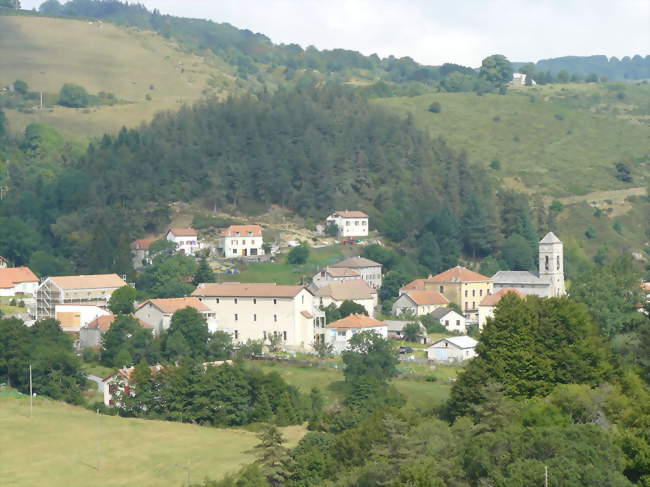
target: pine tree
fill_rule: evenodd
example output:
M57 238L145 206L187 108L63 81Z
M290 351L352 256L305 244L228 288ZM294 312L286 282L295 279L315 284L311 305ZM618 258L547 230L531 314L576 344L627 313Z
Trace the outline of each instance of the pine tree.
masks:
M288 392L284 392L280 397L278 402L276 406L276 410L275 414L274 423L279 426L287 426L296 423L296 411L293 405L289 396Z
M258 422L268 422L272 417L273 413L269 399L268 395L263 387L262 387L258 393L258 396L256 401L254 410L252 414L252 420Z
M253 452L257 458L256 462L261 468L268 482L273 486L279 486L284 484L289 474L287 467L289 460L287 448L283 446L286 441L279 430L274 425L268 425L258 436L260 443L254 447Z
M201 283L210 283L215 282L215 278L214 273L210 267L208 263L207 259L204 255L200 261L196 272L193 279L193 284L197 285Z
M321 390L317 387L313 387L310 392L311 408L311 413L308 426L308 430L316 431L320 429L321 425L323 412L324 400Z

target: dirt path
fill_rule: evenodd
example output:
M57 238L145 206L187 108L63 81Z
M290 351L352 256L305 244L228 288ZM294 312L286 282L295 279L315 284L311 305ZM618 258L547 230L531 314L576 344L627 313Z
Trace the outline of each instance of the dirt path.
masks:
M621 190L603 191L594 192L579 196L574 196L558 198L561 203L569 205L585 201L592 203L601 203L610 200L614 203L620 203L624 202L625 198L629 196L640 196L646 193L646 187L636 187Z

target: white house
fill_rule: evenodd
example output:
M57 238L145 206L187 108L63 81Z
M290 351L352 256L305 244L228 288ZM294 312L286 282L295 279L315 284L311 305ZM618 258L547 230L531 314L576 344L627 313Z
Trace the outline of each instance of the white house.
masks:
M338 228L340 237L359 237L368 235L369 228L368 215L360 211L346 211L336 211L326 219L327 224L335 224Z
M187 255L193 255L202 248L202 246L198 238L198 232L191 228L170 228L167 233L165 238L169 241L176 243L177 252Z
M378 301L378 294L376 290L371 287L362 279L338 282L332 282L320 288L315 291L315 302L318 307L326 307L332 304L339 308L344 301L351 301L364 307L369 317L373 317Z
M348 347L348 342L355 334L365 331L372 331L378 334L384 338L387 338L388 332L387 324L383 322L361 314L353 314L329 324L325 325L325 342L331 345L335 353L340 353Z
M495 293L487 296L480 302L478 310L478 319L479 329L482 330L486 323L488 318L493 318L495 308L502 298L509 293L513 293L523 299L527 298L525 294L517 289L511 288L505 288L507 289L502 289Z
M213 332L217 330L217 323L214 312L204 303L196 297L184 297L182 298L151 299L144 302L138 306L134 313L137 318L146 323L152 326L156 334L160 334L164 330L168 329L171 323L171 318L176 311L189 307L196 309L206 320L209 331Z
M360 274L355 269L347 268L326 267L317 273L312 277L312 282L317 289L332 282L341 282L359 279L361 279Z
M478 343L476 340L468 336L457 336L440 339L432 344L426 349L428 359L443 363L460 362L470 359L476 356L475 348Z
M382 264L363 257L358 256L356 257L351 257L330 266L329 269L346 269L357 273L359 277L368 283L372 288L377 289L381 288L382 284Z
M518 86L525 86L526 84L527 75L525 73L521 73L515 72L514 74L513 72L511 84ZM533 80L531 78L531 85L536 85L537 83Z
M113 292L117 289L128 284L116 274L98 275L56 276L48 278L40 284L36 293L37 319L55 317L55 305L70 304L94 305L105 308Z
M248 340L266 340L278 336L287 348L305 350L310 348L316 337L313 294L303 286L279 285L272 283L248 283L228 282L226 283L201 283L192 294L208 306L215 315L218 325L218 329L232 334L234 341L242 343Z
M223 256L227 258L234 258L264 255L263 242L263 230L261 226L257 225L233 225L223 231L219 236L218 249Z
M55 306L55 319L60 322L62 330L66 332L79 332L81 328L87 325L98 318L111 314L105 308L93 305L73 304L59 304Z
M453 308L442 307L435 310L431 315L435 319L449 331L453 332L466 333L466 318L461 314L455 311Z
M35 296L39 283L39 278L27 267L0 267L0 296L7 297Z
M429 290L407 290L399 296L392 306L392 311L393 315L398 316L404 315L419 316L425 315L430 313L439 308L448 305L450 301L437 291L433 289Z

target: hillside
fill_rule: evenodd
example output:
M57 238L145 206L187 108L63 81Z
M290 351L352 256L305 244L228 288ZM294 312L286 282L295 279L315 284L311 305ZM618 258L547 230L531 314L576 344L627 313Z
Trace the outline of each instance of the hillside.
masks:
M157 111L169 109L177 110L181 103L190 102L204 95L222 96L234 90L235 81L215 56L198 56L180 48L176 43L154 33L121 27L108 23L30 16L0 15L0 86L5 86L17 79L24 79L33 91L42 91L53 95L58 93L64 83L72 82L84 86L90 93L112 92L123 104L85 109L77 109L54 106L41 112L23 113L13 110L6 111L13 132L21 132L26 124L34 122L50 123L69 138L77 139L117 130L123 125L134 126L151 119Z
M0 475L3 485L19 487L46 485L53 487L83 487L91 485L99 487L134 485L141 487L167 485L181 486L189 479L198 482L206 477L217 478L251 462L253 457L248 452L258 441L255 434L244 430L220 429L163 421L156 421L99 415L85 409L45 399L37 399L34 403L33 417L29 418L29 400L25 398L6 397L0 397L0 421L3 431L3 440L0 449ZM291 446L295 445L305 431L300 427L282 428Z
M416 125L429 132L432 136L445 138L455 150L465 150L471 161L481 163L488 169L493 161L499 161L500 170L491 169L491 174L511 188L530 193L540 193L547 197L582 195L595 191L621 189L645 185L650 171L650 85L617 84L613 85L551 85L510 90L507 95L486 94L480 97L473 93L437 93L417 97L378 99L375 103L403 116L411 114ZM624 161L632 170L634 183L624 183L614 178L614 165ZM434 100L441 104L441 113L431 113L428 109Z

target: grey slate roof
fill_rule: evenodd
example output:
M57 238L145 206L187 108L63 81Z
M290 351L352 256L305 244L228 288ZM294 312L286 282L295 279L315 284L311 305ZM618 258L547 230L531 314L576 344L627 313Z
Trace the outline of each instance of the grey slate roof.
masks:
M439 320L445 316L449 313L455 311L454 309L447 307L443 307L435 309L433 312L429 313L433 318Z
M506 284L520 285L525 284L531 285L548 286L549 283L541 279L534 274L528 271L498 271L492 278L493 283L501 285Z
M376 267L380 267L383 265L381 264L366 258L362 257L351 257L335 264L328 266L334 268L355 268Z
M545 236L539 243L545 244L549 244L562 243L560 239L552 232L548 232Z

